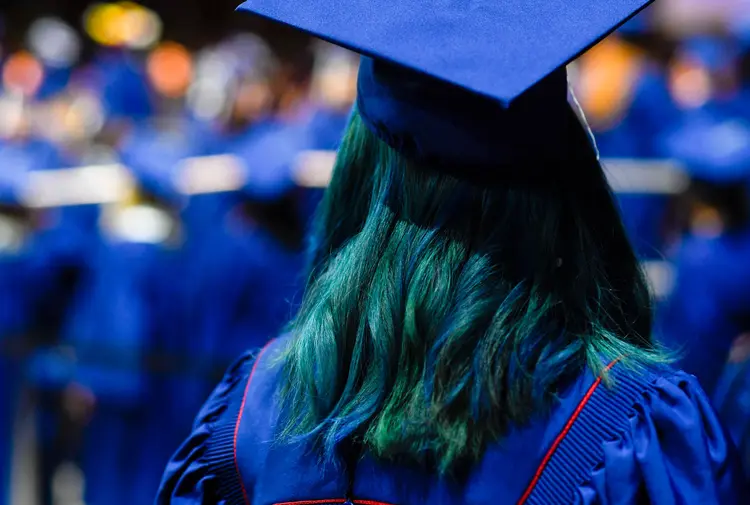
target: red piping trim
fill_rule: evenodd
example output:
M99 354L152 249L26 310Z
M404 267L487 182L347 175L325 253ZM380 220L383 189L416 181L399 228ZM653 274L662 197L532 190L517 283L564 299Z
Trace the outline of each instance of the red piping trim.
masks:
M346 499L328 499L326 500L314 500L300 501L277 503L273 505L318 505L335 504L340 501L343 503Z
M273 341L273 340L267 343L258 354L246 384L237 421L236 421L233 439L233 456L235 469L242 491L246 505L251 505L247 491L245 487L239 466L237 454L237 447L238 435L245 408L249 388L261 358Z
M581 401L561 432L557 436L552 445L544 457L531 482L516 505L524 505L534 490L549 462L562 442L565 438L589 401L602 382L602 378L600 375L591 386ZM606 367L605 371L609 371L619 360L618 358Z
M322 505L337 504L339 503L344 504L347 500L344 498L337 499L315 500L298 501L278 503L273 505ZM384 502L368 500L353 500L350 502L354 505L391 505L391 504Z

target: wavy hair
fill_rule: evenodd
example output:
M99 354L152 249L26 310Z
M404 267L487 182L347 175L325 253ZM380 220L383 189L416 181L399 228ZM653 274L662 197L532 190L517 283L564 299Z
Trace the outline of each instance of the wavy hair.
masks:
M551 405L560 389L589 366L596 374L614 357L637 368L667 361L652 342L650 297L641 269L629 243L601 166L593 153L576 166L555 168L569 173L575 183L475 185L410 162L368 131L355 110L338 156L331 184L315 219L309 280L299 313L290 326L291 338L283 356L284 371L279 390L282 412L277 441L314 440L324 457L335 461L340 443L355 439L380 458L427 464L445 474L480 458L487 444L501 439L512 425L523 424Z

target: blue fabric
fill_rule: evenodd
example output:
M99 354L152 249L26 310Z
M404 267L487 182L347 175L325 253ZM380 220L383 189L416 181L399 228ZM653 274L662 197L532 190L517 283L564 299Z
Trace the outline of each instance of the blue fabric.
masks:
M21 205L20 195L22 191L25 187L28 173L24 166L16 163L15 157L8 152L8 150L0 146L0 166L3 170L0 170L0 203L7 205Z
M42 100L54 98L65 90L71 79L72 70L69 68L56 68L47 66L45 69L45 75L41 85L36 94L36 98Z
M92 391L100 404L131 408L142 403L145 385L142 367L143 355L147 347L150 325L148 301L144 296L143 290L149 274L154 250L157 246L103 241L90 257L90 269L84 277L64 328L63 341L75 349L78 363L75 372L74 380Z
M651 28L650 24L651 18L647 15L649 11L645 11L634 17L622 26L619 30L619 32L627 35L641 35L647 33Z
M750 486L750 361L728 364L722 375L713 398L713 402L720 418L724 423L734 443L738 446L745 475L746 486Z
M114 409L106 404L97 408L85 434L82 460L86 479L85 501L86 505L125 505L139 503L148 503L152 497L147 496L149 491L153 494L153 489L145 485L148 479L147 466L143 466L144 460L143 455L144 451L149 451L148 441L143 435L147 424L138 412Z
M579 504L632 504L639 500L657 505L681 503L730 504L745 503L736 456L698 383L684 373L668 371L652 376L624 370L612 393L603 390L583 411L580 428L571 430L568 448L556 454L540 480L539 491L526 503L571 504L571 492ZM252 503L267 504L299 500L329 500L333 503L342 503L348 480L339 469L320 465L314 451L305 446L272 447L269 442L273 438L275 418L274 397L278 368L263 365L273 361L283 339L261 353L248 390L246 384L257 362L254 354L245 355L230 371L203 408L196 421L193 432L168 465L156 503L163 504L245 503L244 492ZM549 414L511 432L501 443L491 446L465 482L442 480L412 468L382 463L367 455L357 466L354 496L396 504L478 504L517 503L542 459L593 382L592 374L584 374L561 394L560 402ZM577 447L586 452L589 440L601 436L597 423L611 424L609 408L618 397L628 406L617 434L592 449L600 454L598 461L585 461L588 475L581 479L567 472L576 467ZM234 431L242 405L242 423Z
M743 488L743 479L731 440L724 431L711 406L708 398L694 378L681 373L671 377L664 377L657 379L652 390L635 406L635 414L631 419L628 428L620 439L609 441L604 445L604 457L601 465L593 471L590 481L579 489L578 504L593 505L607 505L640 503L663 504L693 503L729 505L747 503L747 490Z
M195 308L189 313L190 327L197 345L190 352L200 355L209 355L225 360L231 360L244 349L263 345L277 334L293 314L293 302L303 287L304 254L300 251L287 250L264 230L231 213L216 225L213 232L202 236L203 245L193 249L189 265L200 265L199 271L193 272L188 285L184 286L188 306Z
M473 92L508 103L555 70L560 68L600 40L651 2L647 0L598 0L506 2L479 0L471 2L426 2L422 0L355 0L342 4L333 0L307 0L293 3L276 0L250 0L241 5L240 9L289 25L367 56L390 62L423 73Z
M0 164L4 167L13 167L15 172L25 172L31 170L40 170L61 168L63 164L62 156L57 148L49 142L42 140L32 138L24 140L12 140L0 142Z
M703 237L691 235L684 237L673 259L676 266L675 286L670 296L657 310L657 332L662 343L682 353L679 366L697 377L707 392L712 393L725 365L733 340L747 329L747 313L750 306L750 262L746 261L750 253L750 229L713 237Z
M311 133L301 124L292 124L272 118L267 118L247 131L232 135L205 139L199 149L202 154L233 154L242 160L247 171L247 184L234 192L193 196L181 213L185 241L169 265L163 266L158 288L160 292L157 312L156 347L170 356L181 356L191 364L190 368L154 378L149 396L163 417L155 423L163 427L156 443L162 452L167 446L165 459L190 429L189 419L184 416L185 411L196 412L216 381L215 369L222 370L242 350L264 343L278 332L292 315L292 301L300 289L299 276L303 266L302 253L285 249L266 231L238 211L244 201L273 201L288 194L294 187L292 172L297 155L311 144Z
M163 200L177 204L184 200L184 196L179 193L176 181L176 177L180 162L186 158L198 154L200 143L195 137L199 134L196 125L184 119L170 128L161 128L148 124L138 125L124 140L119 149L122 161L132 172L138 182L144 189Z
M305 127L309 130L309 134L314 140L314 149L329 150L335 150L339 147L346 129L350 116L349 111L333 110L328 108L316 107L310 117Z
M618 124L607 130L595 130L597 144L602 158L655 159L669 157L668 153L661 152L662 145L658 140L662 132L680 123L682 116L671 97L664 72L650 63L645 65L634 86L632 100ZM616 195L621 210L622 218L632 244L639 258L643 260L661 260L666 249L663 230L664 219L670 195L655 194L622 193Z
M713 104L685 114L681 123L663 135L664 151L668 156L682 162L691 176L715 183L728 183L747 180L750 175L750 122L735 112L727 112L721 105Z
M624 193L615 195L619 205L623 222L634 250L641 261L663 259L666 247L664 235L666 209L670 201L669 195L653 194Z
M172 271L165 267L172 262L171 251L159 245L102 241L90 256L90 265L66 322L64 341L76 350L77 361L72 380L90 390L97 397L94 417L84 436L83 468L86 475L86 502L93 504L119 505L148 502L158 487L158 467L167 461L169 452L166 446L178 430L168 413L174 392L163 387L159 373L150 373L146 366L162 365L169 373L175 356L162 356L156 334L174 317L177 300L168 300L172 292L167 289Z
M0 251L0 505L9 505L10 495L11 462L14 445L13 426L16 416L22 381L23 363L20 355L10 354L11 349L18 351L19 339L27 335L35 321L34 302L36 293L44 288L30 258L28 243L18 251Z
M150 116L154 111L154 100L153 93L148 84L144 68L126 50L112 49L105 49L98 54L93 63L96 79L96 85L100 94L108 118L140 121Z
M311 148L313 140L304 124L290 123L279 121L269 121L258 127L246 138L232 145L229 152L241 158L245 165L247 178L243 193L249 198L256 201L275 201L295 188L293 173L298 155L305 150Z
M15 417L18 387L19 368L18 364L0 355L0 505L10 505L11 468L13 447L13 425Z
M584 137L581 124L568 103L568 84L565 70L557 70L514 102L507 104L474 93L468 93L460 88L379 60L363 57L359 68L357 108L365 125L383 141L399 152L428 166L478 171L475 176L494 168L526 166L573 159L577 149L589 146L578 141Z
M570 152L581 146L573 140L581 127L569 108L564 66L648 5L650 0L577 0L573 2L492 2L426 3L421 0L391 1L357 1L341 4L331 1L284 2L277 0L248 0L239 8L294 27L363 55L358 82L358 108L368 128L398 151L428 163L442 162L487 168L534 161L541 162L568 160Z
M692 37L683 43L681 49L689 57L695 60L700 64L713 71L719 71L731 68L734 66L739 55L739 47L736 46L731 39L714 36L701 35Z

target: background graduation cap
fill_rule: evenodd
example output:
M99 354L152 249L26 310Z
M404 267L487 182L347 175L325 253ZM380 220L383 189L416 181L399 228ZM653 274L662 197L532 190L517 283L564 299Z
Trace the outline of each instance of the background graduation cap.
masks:
M249 0L239 8L296 28L362 54L358 87L358 110L367 127L382 140L413 159L452 171L452 166L461 166L461 176L493 174L502 170L487 170L504 166L531 165L546 166L578 157L585 132L568 102L567 76L564 66L648 5L651 0L530 0L519 2L476 1L471 3L433 2L422 0L354 0L345 4L331 0L306 0L291 3L278 0Z

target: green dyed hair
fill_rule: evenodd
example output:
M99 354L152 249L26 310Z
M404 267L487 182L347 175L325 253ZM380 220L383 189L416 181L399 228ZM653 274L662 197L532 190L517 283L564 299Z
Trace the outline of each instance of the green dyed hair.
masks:
M311 273L299 313L290 328L291 337L283 357L284 374L279 388L282 405L278 442L314 440L326 458L336 458L340 444L356 438L377 457L428 464L446 474L481 457L487 444L502 438L511 425L522 424L549 407L565 382L579 376L587 366L599 374L611 359L622 358L626 365L649 366L666 360L652 342L650 296L638 262L627 239L607 181L593 153L578 166L555 168L575 175L575 184L477 186L414 164L368 132L355 109L337 159L332 181L317 214L313 240Z

